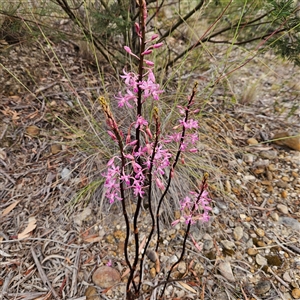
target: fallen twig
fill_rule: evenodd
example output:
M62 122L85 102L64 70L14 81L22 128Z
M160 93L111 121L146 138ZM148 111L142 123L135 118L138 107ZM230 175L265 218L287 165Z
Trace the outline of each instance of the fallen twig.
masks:
M33 247L31 247L31 250L32 256L36 265L36 266L38 269L39 274L43 282L51 291L55 299L60 299L58 295L52 286L43 269L41 265Z
M72 281L70 294L71 296L75 296L77 292L77 280L79 267L80 259L80 254L81 252L79 248L77 250L75 259L73 268Z

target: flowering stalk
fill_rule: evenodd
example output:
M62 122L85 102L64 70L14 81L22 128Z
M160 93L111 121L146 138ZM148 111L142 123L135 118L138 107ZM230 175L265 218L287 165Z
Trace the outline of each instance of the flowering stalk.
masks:
M191 201L189 197L184 198L181 202L181 210L187 209L188 213L183 216L183 219L187 225L187 227L184 238L182 247L182 251L180 256L176 262L172 265L169 271L162 290L161 293L161 297L163 296L164 292L173 269L183 258L185 253L186 245L187 238L189 234L191 225L195 224L197 220L204 222L208 222L209 218L208 213L211 209L209 205L210 200L208 197L207 189L208 185L207 184L208 175L206 172L203 177L201 185L200 190L197 194L193 192L192 194L196 195L195 201ZM203 214L199 214L198 209L199 205L204 211ZM175 225L182 220L181 219L173 222L172 225Z
M155 251L157 252L158 250L160 237L159 222L160 212L159 214L160 208L170 187L175 168L177 164L181 153L184 148L184 144L186 129L189 128L193 128L191 127L197 128L199 124L195 123L194 125L187 125L192 123L188 122L191 105L193 104L194 98L196 94L198 84L196 82L195 84L192 93L189 99L188 106L187 104L186 108L182 108L182 112L185 114L184 119L181 123L183 125L182 128L181 136L180 136L178 149L172 166L169 172L168 182L164 192L163 193L160 198L157 209L156 217L157 235L157 239ZM175 137L177 136L173 137L171 138L177 138Z
M125 259L130 271L126 289L126 299L133 299L138 298L142 282L143 266L146 251L149 245L156 226L158 235L156 249L158 250L160 235L159 224L160 208L170 187L171 181L174 175L175 168L183 151L192 153L197 151L194 146L198 139L198 134L192 131L198 128L198 123L189 117L198 110L191 111L197 88L197 83L194 87L186 107L179 107L183 118L174 129L180 131L166 137L161 137L158 109L155 105L153 117L154 124L152 128L142 114L143 104L150 99L157 102L162 91L156 81L153 71L154 63L144 57L149 55L163 44L154 42L159 36L154 34L149 40L145 40L145 28L147 13L145 0L139 0L140 12L140 23L135 25L140 44L140 50L139 55L134 54L128 46L123 47L125 51L139 60L138 73L124 71L124 75L121 76L127 88L124 95L121 91L115 97L118 102L118 107L136 108L136 120L130 124L126 137L122 132L114 118L106 100L102 96L98 99L104 112L109 129L108 134L118 145L120 154L111 158L107 165L107 172L102 175L106 178L104 184L106 196L112 204L116 200L121 200L126 226L126 235L124 249ZM152 226L144 247L144 251L141 256L139 268L139 284L135 283L134 278L136 274L139 260L139 240L138 219L142 203L142 199L147 195L150 216L152 221ZM129 261L128 248L130 233L130 225L126 209L126 195L133 196L136 200L136 208L134 213L133 222L134 248L135 247L133 262ZM188 229L194 219L201 220L200 215L194 215L200 205L205 210L204 202L199 203L201 196L197 202L199 204L193 206L186 196L183 207L191 212L186 218ZM156 208L156 220L153 211L152 198L153 182L163 191ZM172 154L166 146L170 143L178 143L178 149L171 165ZM167 168L169 173L166 187L164 183L163 176L167 173ZM133 140L131 131L136 131ZM154 135L150 129L154 130Z

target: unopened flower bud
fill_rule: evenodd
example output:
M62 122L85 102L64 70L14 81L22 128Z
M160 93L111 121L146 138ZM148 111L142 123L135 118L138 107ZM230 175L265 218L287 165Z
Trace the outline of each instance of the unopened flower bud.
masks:
M157 49L155 48L159 48L164 45L163 44L163 43L156 43L158 44L154 44L153 47L153 48Z
M154 63L152 61L146 60L145 59L145 63L150 66L154 66Z
M147 55L152 53L152 50L148 50L150 49L146 50L142 53L140 54L143 55Z
M140 35L140 27L138 23L133 24L135 25L135 29L138 35Z
M126 46L124 46L125 51L129 53L130 55L132 53L132 49L131 51L130 47Z
M163 183L162 182L159 178L156 178L156 183L159 189L164 190L164 188L165 188Z
M152 138L153 137L151 132L148 126L146 129L147 136L148 135L150 138L151 140Z
M154 34L153 36L152 34L151 40L155 40L159 35L158 34Z

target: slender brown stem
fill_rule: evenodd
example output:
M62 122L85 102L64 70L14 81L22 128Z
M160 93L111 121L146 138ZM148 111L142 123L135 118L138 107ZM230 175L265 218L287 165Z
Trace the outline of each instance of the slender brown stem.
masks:
M160 212L160 208L167 193L170 187L171 182L173 173L176 166L179 160L179 159L181 152L181 147L184 141L186 128L183 125L181 137L178 148L177 153L169 173L167 184L167 185L158 203L158 205L156 213L156 218L157 234L156 253L158 250L160 238L160 227L159 222ZM197 89L198 84L196 82L193 89L193 90L188 102L185 112L185 116L184 121L187 122L189 117L189 111L194 99Z
M173 269L183 258L185 253L186 247L187 238L189 234L191 225L191 220L190 220L187 225L187 227L184 238L182 248L181 254L177 261L172 265L169 271L164 285L161 293L161 297L163 296L164 292ZM207 178L205 175L203 176L202 185L200 191L196 200L193 204L191 211L191 215L193 214L197 206L196 206L199 202L206 188L207 184Z
M129 293L129 287L131 283L133 283L134 276L138 262L139 254L139 232L137 224L142 202L142 196L138 195L137 203L133 221L134 238L135 242L135 255L130 274L128 279L127 286L127 293ZM146 22L144 13L146 9L146 4L145 0L139 0L140 20L140 31L141 35L140 39L140 56L138 74L139 74L138 79L138 83L142 82L143 78L144 66L144 57L142 54L145 50L145 22ZM142 90L138 84L137 109L137 117L142 116ZM141 139L141 134L140 125L136 129L136 149L140 149ZM141 157L137 157L137 163L141 166ZM140 292L136 286L135 289L135 293L137 294Z
M148 201L150 216L151 216L152 226L145 245L140 262L140 279L138 289L139 290L142 283L142 275L144 258L148 247L155 229L155 220L152 205L152 200L151 202L152 196L152 175L153 165L155 157L157 147L159 140L160 130L160 126L158 118L158 116L156 108L154 108L155 110L154 116L156 127L155 139L153 147L152 154L150 160L150 166L148 174L149 183L148 194Z

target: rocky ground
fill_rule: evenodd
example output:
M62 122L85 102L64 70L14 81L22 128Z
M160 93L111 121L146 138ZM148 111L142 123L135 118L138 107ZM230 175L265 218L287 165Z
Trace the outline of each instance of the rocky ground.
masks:
M98 108L90 99L104 91L112 92L114 79L104 67L105 81L100 81L95 70L88 67L70 43L54 44L55 50L67 73L62 72L51 51L36 45L31 48L15 47L1 57L5 69L1 69L0 129L0 299L85 299L89 300L108 299L123 299L128 272L123 253L125 234L125 224L119 207L108 207L102 199L101 177L108 154L99 141L93 142L94 131L86 116L78 114L75 98L79 97L89 110L96 123L103 118ZM300 70L268 53L257 57L230 77L226 88L222 85L216 87L213 94L209 97L199 133L201 140L199 148L211 170L218 169L217 173L211 172L209 181L213 208L210 223L192 228L184 259L174 270L165 293L166 299L300 299L300 122ZM150 257L146 259L141 299L156 299L158 295L157 285L163 280L170 267L179 258L186 225L178 223L174 228L163 222L159 252L160 271ZM141 212L141 242L151 226L148 210ZM188 74L191 81L198 80L205 86L206 79L211 80L214 73L206 71L203 76L198 73ZM129 240L129 252L133 251L133 240ZM221 48L215 56L216 60L223 55ZM156 236L149 247L154 249ZM291 135L295 138L279 139ZM180 211L174 211L175 218Z

